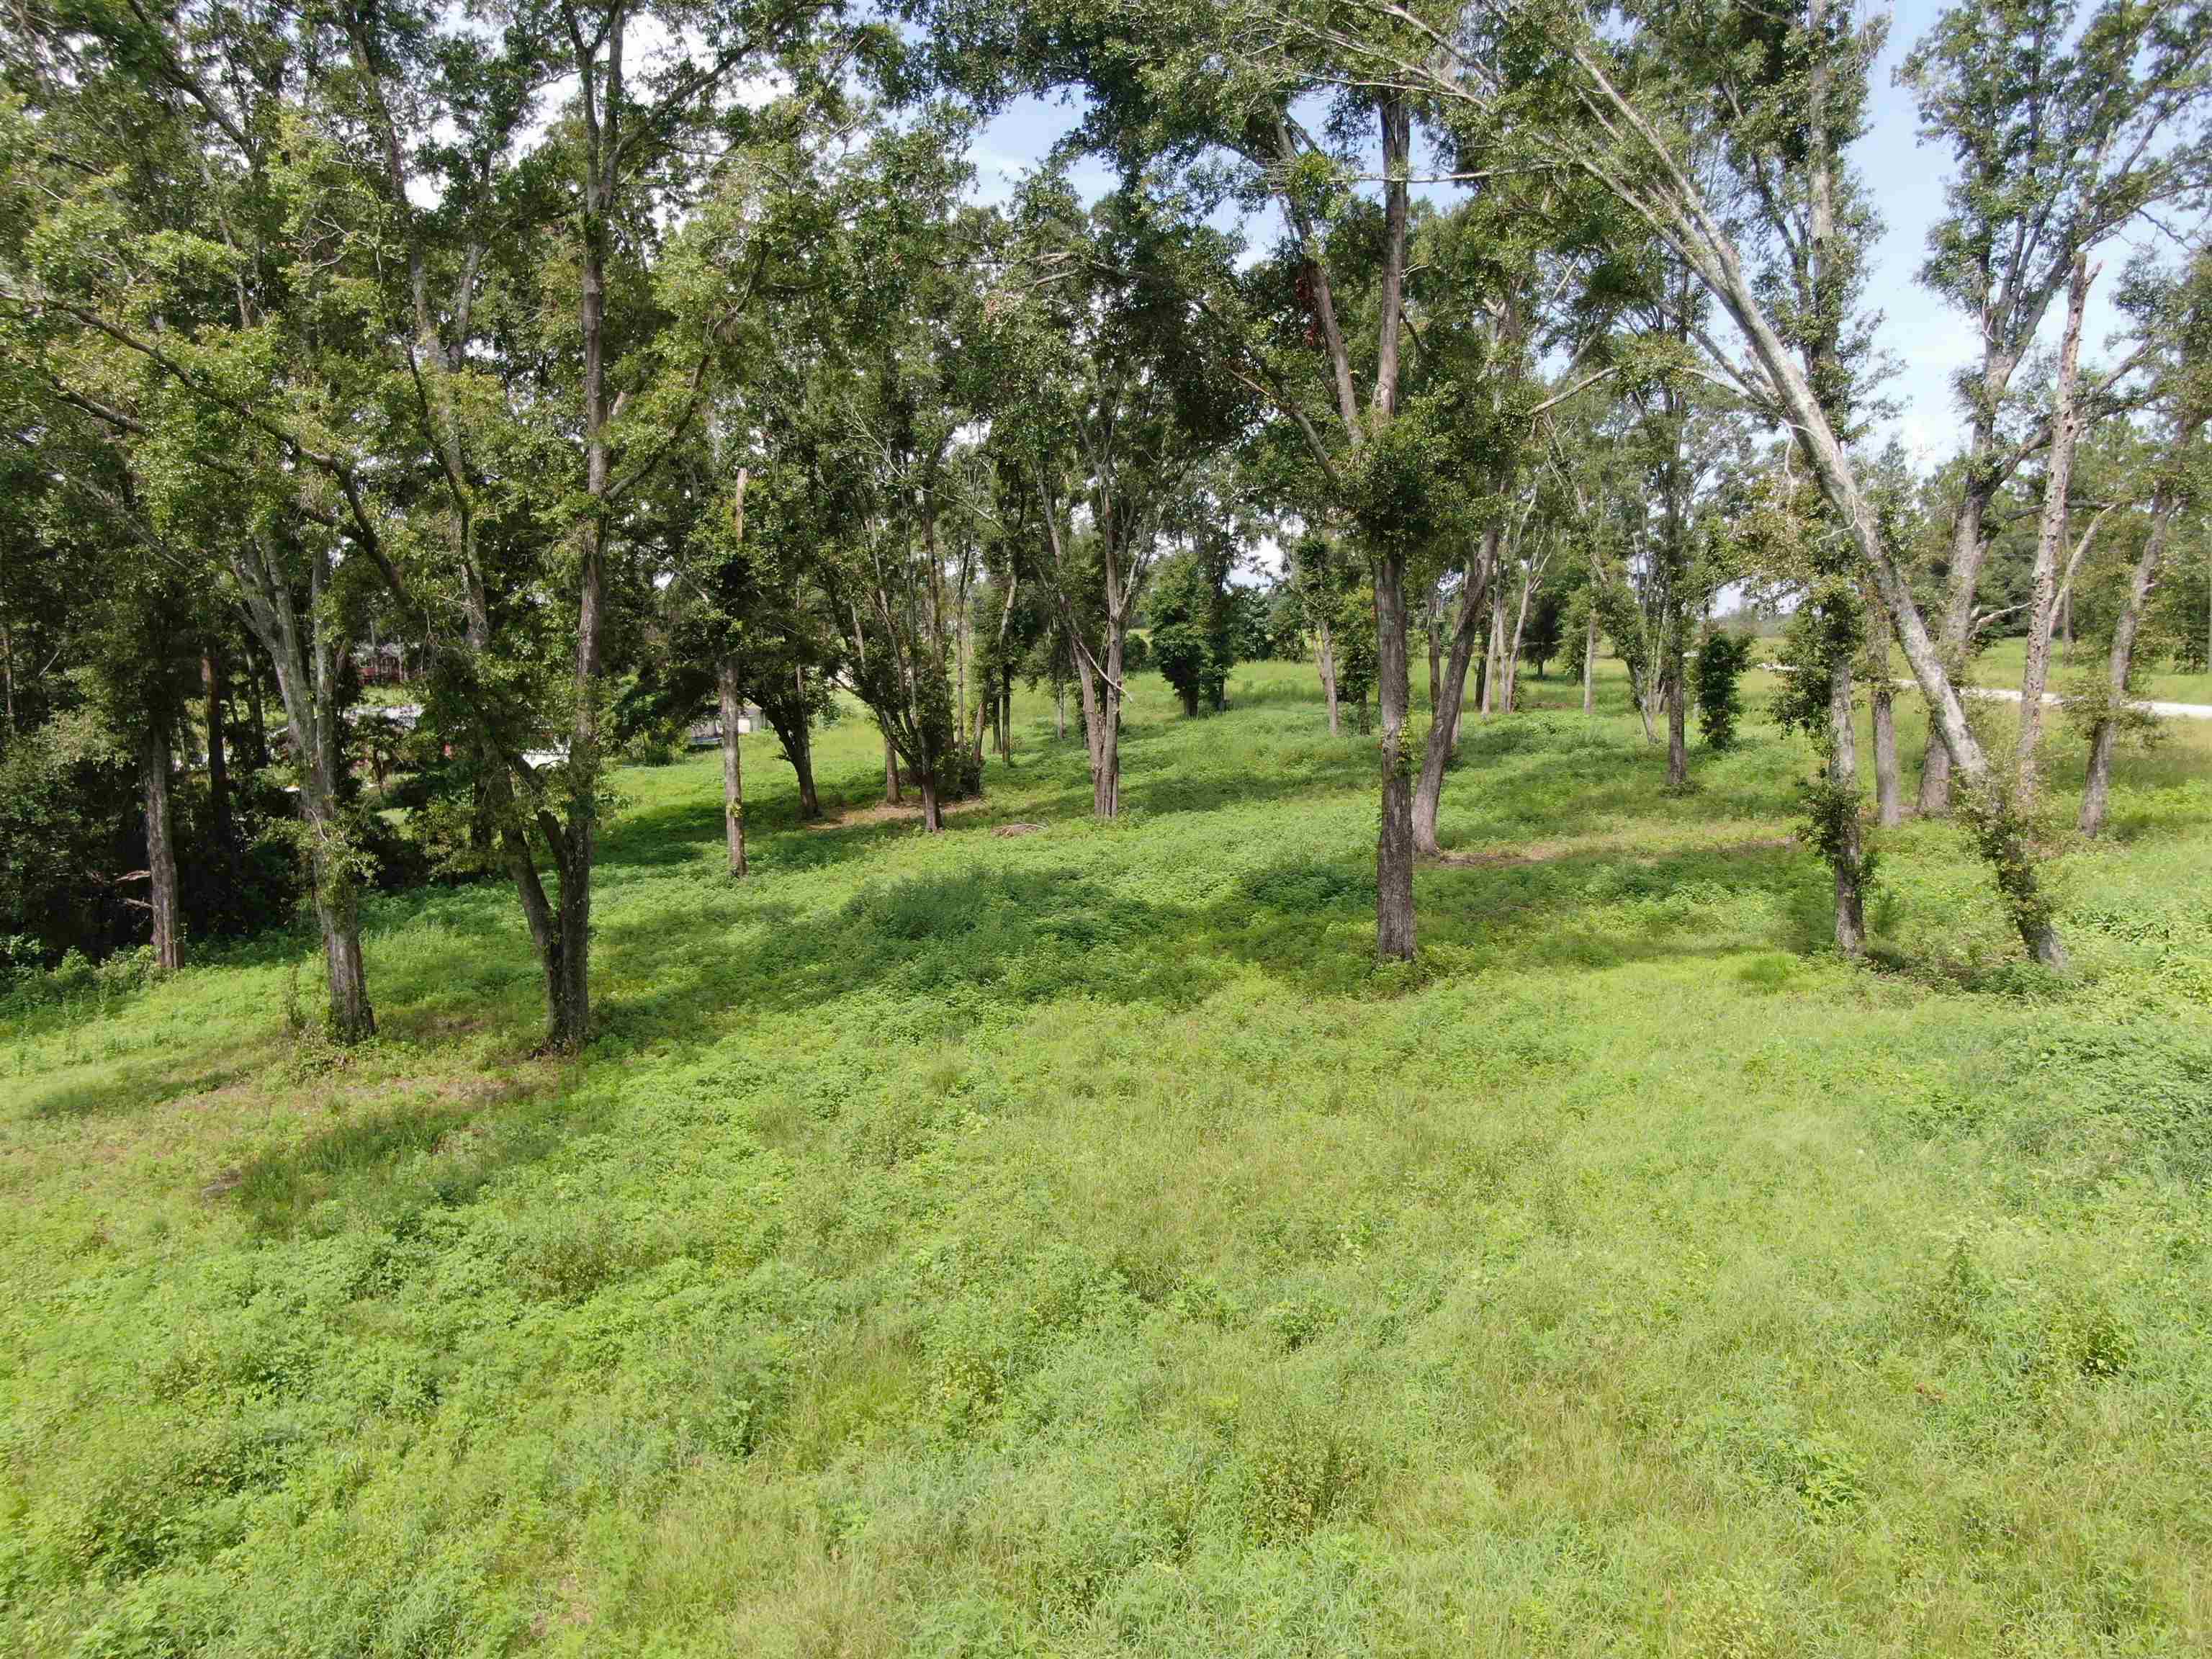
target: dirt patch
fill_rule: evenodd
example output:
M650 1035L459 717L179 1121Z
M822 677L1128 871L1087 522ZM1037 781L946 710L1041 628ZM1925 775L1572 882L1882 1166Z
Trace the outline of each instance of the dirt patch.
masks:
M239 1186L243 1179L243 1172L234 1168L229 1168L222 1170L200 1188L200 1196L203 1200L210 1200L222 1197Z
M808 823L805 827L817 832L844 828L903 822L920 823L922 811L918 800L896 804L884 802L861 808L848 809ZM981 810L985 803L980 799L947 804L940 809L945 818L973 815Z
M998 826L991 833L995 836L1004 838L1021 836L1041 832L1048 827L1042 823L1018 822Z

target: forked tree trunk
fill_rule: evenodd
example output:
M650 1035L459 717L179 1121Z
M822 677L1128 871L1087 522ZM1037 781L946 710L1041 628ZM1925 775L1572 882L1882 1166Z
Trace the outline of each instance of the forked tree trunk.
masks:
M1448 763L1455 745L1462 708L1468 666L1473 657L1486 594L1495 567L1500 531L1494 526L1486 531L1475 555L1467 563L1457 621L1452 633L1442 686L1442 704L1433 713L1412 807L1413 836L1416 854L1434 858L1440 853L1437 834L1441 795Z
M734 658L725 656L717 662L717 678L720 719L720 745L724 784L727 873L733 878L744 878L747 873L744 817L739 724L744 706L738 664Z
M1517 702L1518 672L1529 607L1537 587L1538 564L1532 562L1528 574L1524 574L1514 627L1505 655L1505 706L1510 712Z
M1938 647L1952 672L1963 672L1980 573L1988 550L1982 526L1996 485L1990 463L1997 434L1993 418L1978 410L1973 421L1965 465L1965 488L1953 526L1949 580ZM1941 735L1939 713L1929 709L1929 736L1918 787L1917 808L1923 817L1948 813L1951 797L1951 758ZM1996 362L1996 369L2008 380L2011 371L2008 362ZM1985 393L1991 369L1984 365Z
M2075 393L2080 342L2089 288L2094 276L2085 252L2075 256L2069 283L2067 318L2060 350L2050 451L2033 570L2030 624L2023 670L2014 779L2015 809L2024 813L2031 810L2038 793L2039 750L2045 720L2044 697L2048 684L2051 651L2056 620L2059 560L2067 533L2070 478L2081 426Z
M2118 707L2127 696L2131 673L2133 652L2147 604L2155 583L2178 500L2162 489L2154 504L2152 527L2131 573L2128 595L2116 623L2108 659L2107 691L2112 706L2102 712L2092 727L2087 776L2079 819L2080 832L2087 837L2100 835L2107 815L2112 762L2118 738Z
M1096 727L1091 744L1095 816L1103 818L1117 818L1119 802L1119 764L1118 753L1124 653L1124 630L1118 619L1109 623L1108 658L1097 696L1086 712L1093 716Z
M940 833L944 827L944 817L933 776L927 772L917 775L916 781L921 802L923 829L928 833Z
M328 575L329 551L319 547L308 550L308 606L304 618L294 602L292 585L274 550L274 530L242 538L230 564L243 594L248 626L268 655L284 714L309 845L310 896L324 945L329 991L328 1028L340 1043L365 1040L375 1032L359 934L356 876L347 848L338 793L339 767L335 654L324 631L329 624L321 600ZM254 700L259 721L258 683Z
M179 911L178 876L173 842L170 788L171 747L165 731L150 720L140 740L140 763L144 829L147 845L149 894L152 947L157 969L163 973L175 972L182 964L182 940Z

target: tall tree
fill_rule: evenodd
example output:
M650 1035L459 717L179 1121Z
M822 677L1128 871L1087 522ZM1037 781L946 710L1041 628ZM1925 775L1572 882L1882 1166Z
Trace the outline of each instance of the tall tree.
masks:
M1589 176L1638 215L1683 259L1735 327L1741 349L1708 335L1697 342L1706 367L1793 436L1888 612L1914 679L1937 717L1937 734L1972 793L1972 827L2025 945L2039 962L2062 968L2066 959L2020 815L1966 718L1963 702L1893 550L1886 545L1842 431L1825 411L1815 337L1795 316L1796 291L1761 281L1779 262L1810 275L1829 263L1805 234L1812 205L1823 193L1808 155L1841 156L1863 119L1864 33L1825 3L1755 17L1723 2L1631 5L1608 15L1505 0L1463 4L1370 0L1348 11L1295 12L1291 26L1338 55L1343 79L1413 88L1446 119L1488 125L1506 108L1547 99L1553 120L1523 125L1534 154ZM1684 124L1724 116L1727 139L1711 173L1696 168ZM1825 61L1832 79L1814 96L1809 66ZM1819 145L1805 142L1815 118L1832 135Z
M1990 507L2010 477L2066 423L2057 409L2007 419L2014 380L2049 313L2096 249L2136 217L2201 195L2212 143L2195 125L2212 70L2212 17L2185 0L2098 0L2085 11L2078 0L1978 0L1946 9L1899 72L1918 101L1923 137L1948 149L1956 170L1947 182L1948 214L1933 227L1921 280L1974 322L1980 359L1960 375L1957 388L1966 417L1962 474L1953 514L1944 599L1936 638L1954 673L1971 649L1978 588L1990 544ZM1952 753L1936 734L1935 714L1918 793L1923 812L1942 812L1950 806Z

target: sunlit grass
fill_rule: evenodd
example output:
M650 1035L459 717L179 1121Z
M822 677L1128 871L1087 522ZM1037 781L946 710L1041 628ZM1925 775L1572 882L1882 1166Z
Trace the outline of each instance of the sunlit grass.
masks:
M597 913L598 1042L574 1065L534 1060L543 1000L516 906L495 884L378 901L367 943L383 1036L351 1056L286 1036L286 982L307 940L266 941L152 989L17 1011L0 1045L1 1651L64 1653L2184 1653L2212 1646L2212 730L2124 757L2109 845L2066 837L2080 746L2062 732L2051 845L2077 976L2062 984L2023 967L1983 874L1945 823L1884 836L1874 969L1833 959L1822 870L1789 836L1805 757L1754 710L1747 742L1671 796L1609 663L1594 721L1571 679L1523 680L1532 712L1468 727L1443 833L1461 861L1418 876L1423 960L1411 973L1372 968L1373 739L1327 735L1310 668L1241 667L1226 716L1187 723L1148 678L1124 740L1126 820L1091 823L1081 750L1026 696L1015 764L939 838L879 814L880 741L856 718L822 737L823 793L842 821L806 827L769 743L747 744L755 875L726 881L714 759L623 773Z

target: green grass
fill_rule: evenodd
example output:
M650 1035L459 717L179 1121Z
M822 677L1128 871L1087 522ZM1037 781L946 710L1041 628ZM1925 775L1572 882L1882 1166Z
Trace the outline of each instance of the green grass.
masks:
M287 1036L286 986L308 942L272 939L152 988L14 1009L0 1041L0 1651L23 1655L2183 1654L2212 1648L2212 732L2124 758L2109 844L2052 840L2075 977L2060 984L2021 966L1983 874L1945 823L1884 836L1874 968L1834 959L1822 872L1787 836L1805 756L1765 720L1675 797L1609 674L1593 722L1568 681L1528 682L1536 711L1468 728L1443 827L1464 861L1420 871L1421 965L1371 969L1372 740L1328 737L1306 668L1240 668L1228 715L1185 723L1155 678L1141 681L1125 743L1127 820L1093 825L1079 751L1026 699L1016 763L939 839L872 814L881 750L858 720L824 735L820 768L845 822L806 829L768 744L748 742L756 875L724 879L714 759L620 775L628 801L606 838L593 969L604 1034L580 1062L536 1060L540 992L513 897L497 886L421 891L372 905L367 948L383 1035L348 1056ZM2055 823L2080 779L2079 743L2063 733Z
M2141 661L2133 673L2135 695L2144 699L2212 705L2212 673L2180 672L2164 662ZM2063 696L2073 682L2086 676L2101 685L2107 670L2107 645L2084 638L2069 649L2062 640L2053 646L2051 690ZM1972 677L1975 684L2016 690L2020 685L2025 661L2026 640L2018 636L1995 641L1974 659Z

